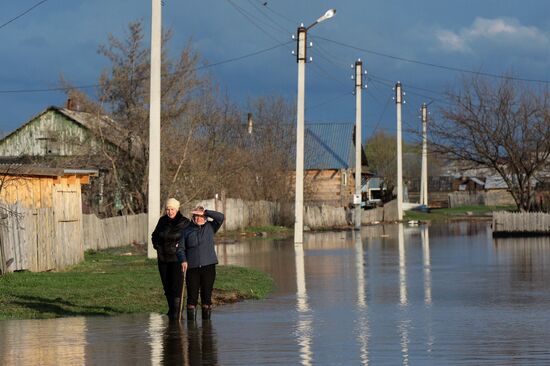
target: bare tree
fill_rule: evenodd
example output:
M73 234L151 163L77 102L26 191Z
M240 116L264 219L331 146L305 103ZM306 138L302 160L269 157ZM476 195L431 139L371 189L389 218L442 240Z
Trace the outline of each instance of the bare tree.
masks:
M550 96L546 88L537 88L510 78L505 78L495 83L479 77L464 79L461 92L449 92L450 106L442 110L442 119L432 121L430 125L431 146L451 159L468 162L477 167L488 168L498 174L504 180L520 210L529 210L532 203L534 183L547 164L550 153Z
M393 191L395 187L397 179L397 162L396 158L397 150L396 136L380 131L369 138L366 142L365 152L369 165L369 169L381 178L385 194L384 200L387 201L393 198ZM421 162L420 148L416 145L407 143L403 143L403 175L405 180L417 179L420 174L420 160Z
M294 131L289 128L294 108L282 98L272 97L251 101L249 111L253 112L255 123L253 134L249 135L241 117L246 114L225 96L220 94L217 86L209 77L199 76L196 71L200 57L187 45L176 60L168 56L167 47L163 47L161 136L163 142L161 150L162 166L161 188L163 196L175 196L185 203L198 199L208 198L224 191L228 196L237 198L277 200L288 198L288 183L289 153ZM87 111L99 118L108 113L124 133L115 139L121 148L113 149L103 146L99 154L87 154L110 171L103 184L106 201L122 200L129 213L146 211L148 138L149 100L149 51L143 45L142 22L134 22L129 25L127 37L122 40L110 35L108 44L99 48L99 53L107 57L111 65L101 75L97 102L82 92L71 88L70 84L62 80L72 101L82 111ZM114 140L112 134L118 129L95 131L106 140ZM170 38L168 31L163 38L165 45Z
M264 96L249 100L248 107L253 119L253 132L247 136L247 147L250 167L249 168L248 186L250 199L262 199L274 201L288 201L292 200L288 193L292 182L289 179L289 172L294 169L294 157L291 152L295 143L295 124L291 122L295 120L295 105L279 96Z
M110 61L111 66L101 73L98 94L95 101L82 92L72 88L68 82L62 80L68 95L80 111L97 114L97 118L103 118L103 113L108 113L119 127L118 132L123 131L122 135L116 136L121 149L111 150L104 144L99 154L92 155L96 163L106 167L110 172L103 184L104 193L109 201L120 200L128 213L142 212L146 210L148 180L147 175L149 104L150 61L148 48L144 46L142 22L136 21L129 24L127 37L122 40L110 34L108 44L100 47L98 52ZM199 77L196 71L199 60L198 54L194 52L189 44L182 50L177 58L170 57L166 46L171 37L171 31L163 33L162 94L162 130L176 131L179 137L184 131L183 122L195 93L206 83L206 79ZM100 136L112 140L113 136L108 136L114 131L102 130Z

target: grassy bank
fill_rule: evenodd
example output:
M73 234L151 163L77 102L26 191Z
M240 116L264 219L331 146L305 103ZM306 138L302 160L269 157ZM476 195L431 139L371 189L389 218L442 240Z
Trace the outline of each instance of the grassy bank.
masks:
M156 312L165 313L167 309L155 260L147 259L145 255L136 252L133 248L128 247L114 250L86 253L84 262L65 272L33 273L27 272L11 273L0 277L0 320L9 319L49 318L71 316L113 315L127 313L141 313ZM217 304L245 299L262 299L272 290L273 282L271 278L262 272L244 268L229 266L218 266L214 295L214 300Z
M421 221L438 220L461 219L466 218L490 218L493 211L499 211L503 210L508 211L517 209L515 206L485 206L477 205L475 206L467 206L452 208L431 209L429 213L425 213L416 211L406 211L405 214L404 220L419 220Z

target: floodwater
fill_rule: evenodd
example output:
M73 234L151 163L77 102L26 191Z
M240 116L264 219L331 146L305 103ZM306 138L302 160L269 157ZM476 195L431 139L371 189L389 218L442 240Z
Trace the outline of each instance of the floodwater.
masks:
M546 327L550 319L550 238L506 239L492 240L489 224L482 222L458 222L410 227L406 224L363 227L361 233L347 232L306 233L304 245L295 247L291 240L256 239L217 247L220 263L252 267L266 271L275 279L277 290L265 301L249 301L215 308L210 322L201 322L199 313L196 325L169 323L165 316L155 314L109 317L82 317L46 320L0 321L0 365L347 365L550 365L550 327Z

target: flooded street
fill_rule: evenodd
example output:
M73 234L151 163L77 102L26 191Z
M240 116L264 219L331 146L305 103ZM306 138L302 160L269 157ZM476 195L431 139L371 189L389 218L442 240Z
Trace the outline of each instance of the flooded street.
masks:
M199 315L196 325L169 324L167 317L157 314L39 320L0 321L0 365L278 365L550 365L550 328L545 327L550 318L550 238L504 239L493 240L487 222L457 222L410 227L406 224L363 227L360 235L351 231L341 232L307 233L303 246L295 247L292 240L253 239L237 243L217 245L219 263L257 268L270 273L275 280L277 289L265 301L249 301L215 308L211 322L202 322Z

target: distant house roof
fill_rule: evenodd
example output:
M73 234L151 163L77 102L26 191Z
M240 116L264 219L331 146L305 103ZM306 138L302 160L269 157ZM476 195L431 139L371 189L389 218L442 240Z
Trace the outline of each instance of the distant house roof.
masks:
M474 177L470 177L470 179L478 185L482 186L483 187L485 186L485 182L484 182L478 178Z
M485 187L486 190L495 189L508 189L508 186L502 177L496 175L486 176Z
M55 106L51 106L34 116L27 122L7 135L2 139L6 139L15 134L28 124L40 116L50 111L54 111L61 114L102 138L125 151L128 151L128 133L115 121L107 115L95 115L91 113L72 110ZM132 142L132 152L139 155L141 152L142 142L137 140L137 135Z
M308 170L321 169L347 169L355 167L354 124L348 123L305 123L305 136L304 169ZM366 159L363 149L362 154L363 165L366 165Z

